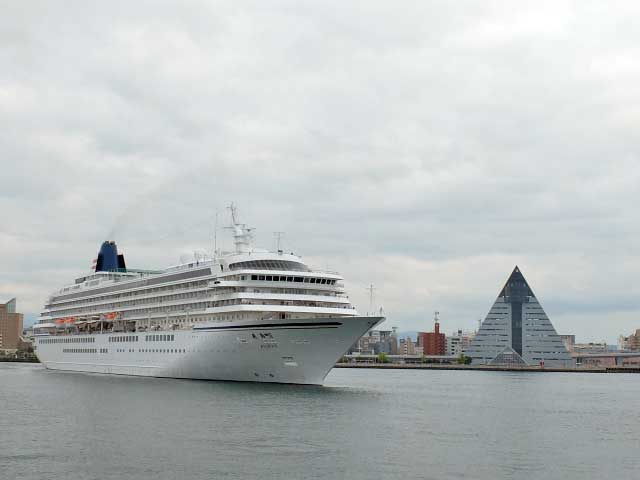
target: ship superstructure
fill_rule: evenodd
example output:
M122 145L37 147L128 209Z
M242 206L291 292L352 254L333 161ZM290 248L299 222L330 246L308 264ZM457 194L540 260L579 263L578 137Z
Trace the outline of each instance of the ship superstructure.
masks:
M53 294L49 299L36 326L36 353L43 364L50 369L164 377L321 384L337 359L365 332L382 321L382 317L359 315L346 294L342 278L338 273L311 269L299 256L279 250L274 252L253 248L252 229L238 221L236 210L232 208L232 227L235 251L197 259L159 271L128 269L114 241L103 242L93 271Z

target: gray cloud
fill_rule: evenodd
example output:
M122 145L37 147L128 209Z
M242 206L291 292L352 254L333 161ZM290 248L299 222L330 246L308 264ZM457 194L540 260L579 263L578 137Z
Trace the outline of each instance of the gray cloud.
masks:
M367 310L366 285L373 282L392 323L407 331L429 327L433 310L441 310L445 328L473 328L478 317L484 316L514 264L520 264L559 331L576 333L582 340L609 338L638 327L638 229L640 82L640 34L632 23L640 12L637 2L539 2L529 5L501 2L306 3L160 2L67 2L64 7L28 2L5 2L0 20L0 178L0 295L16 295L27 314L36 314L49 292L87 267L105 236L115 236L131 264L153 267L174 263L182 252L210 246L214 212L235 200L244 219L257 227L260 244L273 246L272 231L285 230L284 245L317 264L341 270L347 278L354 303Z

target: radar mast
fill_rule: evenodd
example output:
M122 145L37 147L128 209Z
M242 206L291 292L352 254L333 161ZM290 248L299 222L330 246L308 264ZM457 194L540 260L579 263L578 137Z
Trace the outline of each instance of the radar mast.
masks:
M239 223L236 204L230 203L232 204L228 207L231 212L232 225L230 227L233 231L234 244L236 253L250 253L253 249L253 228L248 227L248 225L243 223Z

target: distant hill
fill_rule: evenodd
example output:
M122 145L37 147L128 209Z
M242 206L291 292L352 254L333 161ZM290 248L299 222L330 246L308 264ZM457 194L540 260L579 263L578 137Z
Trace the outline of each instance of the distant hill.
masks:
M23 325L24 328L27 328L38 322L38 319L39 315L37 314L24 314Z

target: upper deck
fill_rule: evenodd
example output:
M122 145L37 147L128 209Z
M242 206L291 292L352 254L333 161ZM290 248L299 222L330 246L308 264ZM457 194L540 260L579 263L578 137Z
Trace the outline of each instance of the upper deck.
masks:
M338 273L313 269L299 256L281 251L272 252L252 247L246 225L235 225L236 250L232 252L219 252L211 258L202 258L172 266L162 270L137 270L122 268L114 268L107 271L98 271L79 277L74 284L64 287L52 295L41 314L40 324L61 323L102 322L116 317L121 321L136 322L150 326L161 319L168 325L249 317L262 318L266 314L289 318L299 315L312 315L325 314L352 315L356 313L344 291L343 279ZM115 242L105 242L116 253Z

